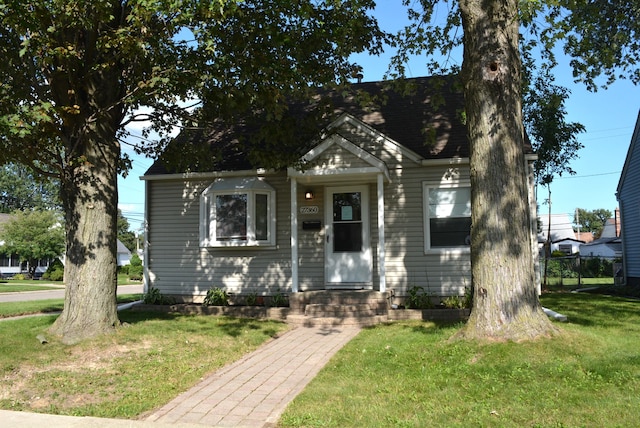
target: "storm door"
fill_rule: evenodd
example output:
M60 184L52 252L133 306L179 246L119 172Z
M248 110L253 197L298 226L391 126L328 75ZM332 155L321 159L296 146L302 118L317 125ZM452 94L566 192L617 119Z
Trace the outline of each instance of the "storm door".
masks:
M369 214L369 198L367 186L342 187L326 188L326 195L325 220L326 225L325 264L325 280L328 288L357 288L372 284L372 263L370 239Z

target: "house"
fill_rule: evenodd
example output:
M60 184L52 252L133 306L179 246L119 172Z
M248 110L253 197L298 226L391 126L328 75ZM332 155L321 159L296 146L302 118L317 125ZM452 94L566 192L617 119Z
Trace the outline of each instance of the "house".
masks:
M586 242L576 238L576 234L573 229L572 222L568 214L544 214L539 217L541 225L538 235L538 245L541 257L544 257L544 245L549 236L551 243L550 252L561 251L568 255L579 253L580 245Z
M121 266L128 265L130 264L130 260L132 255L130 250L118 239L117 242L117 266Z
M627 285L640 285L640 113L639 113L617 188L616 194L620 210L620 235L622 240L623 270Z
M449 81L442 87L442 78L408 79L414 89L405 95L387 89L383 81L354 84L355 89L386 100L378 105L360 105L351 99L336 97L333 114L317 125L315 139L301 141L303 169L292 167L277 171L252 168L235 146L235 134L217 129L185 129L173 142L173 153L191 149L189 145L203 143L219 154L214 169L173 168L160 157L145 174L146 200L145 286L184 301L200 301L211 287L220 287L232 294L272 295L281 291L288 294L319 290L371 290L403 298L411 287L418 285L433 296L464 295L465 286L470 286L470 194L469 149L462 112L463 96ZM531 247L535 248L535 199L533 195L533 178L530 174ZM529 168L536 157L528 155Z
M593 242L582 244L580 246L580 256L605 258L612 259L622 257L622 244L620 238L612 237L605 237L591 241Z
M614 212L615 214L614 218L607 219L605 223L601 235L600 233L600 238L612 238L619 237L621 229L620 212L619 208L616 208Z

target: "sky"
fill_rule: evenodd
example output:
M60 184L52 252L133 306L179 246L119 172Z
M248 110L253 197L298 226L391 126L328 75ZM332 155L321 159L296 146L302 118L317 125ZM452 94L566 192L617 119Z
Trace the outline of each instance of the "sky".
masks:
M618 80L605 90L601 89L594 93L587 91L583 84L574 83L566 59L561 58L561 65L556 71L556 84L567 87L572 93L565 104L568 122L578 122L585 126L586 132L579 134L578 140L585 147L579 151L579 158L571 162L570 166L577 174L555 177L551 186L551 213L556 214L567 213L572 221L576 208L591 210L603 208L613 212L617 206L615 193L640 108L640 86L636 86L627 80ZM119 207L129 222L131 231L141 230L144 217L144 182L139 179L154 160L128 152L134 161L127 177L119 179ZM400 0L380 0L374 14L383 29L389 31L399 30L406 21L404 10L400 5ZM356 56L363 68L364 81L382 80L392 52L388 51L380 57ZM407 66L407 77L421 77L427 75L426 60L414 57ZM538 199L541 215L549 211L547 188L538 188Z

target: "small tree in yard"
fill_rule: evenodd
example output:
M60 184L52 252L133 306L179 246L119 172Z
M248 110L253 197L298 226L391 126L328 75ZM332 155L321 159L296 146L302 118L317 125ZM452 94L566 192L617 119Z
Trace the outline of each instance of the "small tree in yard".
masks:
M29 273L32 278L35 274L38 260L43 259L51 259L61 256L64 250L64 229L58 215L52 211L30 211L24 212L16 211L0 232L0 241L4 241L4 245L0 246L0 250L6 254L17 254L21 262L27 262L29 267Z
M143 267L142 262L140 258L137 254L133 254L130 260L130 264L128 270L128 276L130 280L138 281L142 280L143 271Z

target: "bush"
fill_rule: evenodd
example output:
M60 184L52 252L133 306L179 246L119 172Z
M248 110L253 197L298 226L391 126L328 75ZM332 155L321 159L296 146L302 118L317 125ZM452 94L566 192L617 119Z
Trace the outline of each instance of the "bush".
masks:
M162 295L162 294L158 289L151 287L148 291L143 297L143 301L145 304L156 305L170 305L176 302L174 299L170 297Z
M130 274L129 273L129 266L131 265L123 265L118 268L119 273L126 275Z
M203 306L228 306L229 302L228 301L228 295L224 289L218 288L212 288L208 290L203 302Z
M270 302L270 306L275 307L286 307L289 305L286 295L279 291L277 293L272 296Z
M137 254L133 254L130 260L130 264L128 268L128 273L129 279L135 281L139 281L143 279L143 269L142 262Z
M64 278L64 267L62 263L59 259L55 259L48 267L46 271L42 276L42 279L53 281L62 281Z
M409 295L406 301L406 307L409 309L430 309L434 306L428 293L426 293L422 287L416 286L412 286L408 291Z

